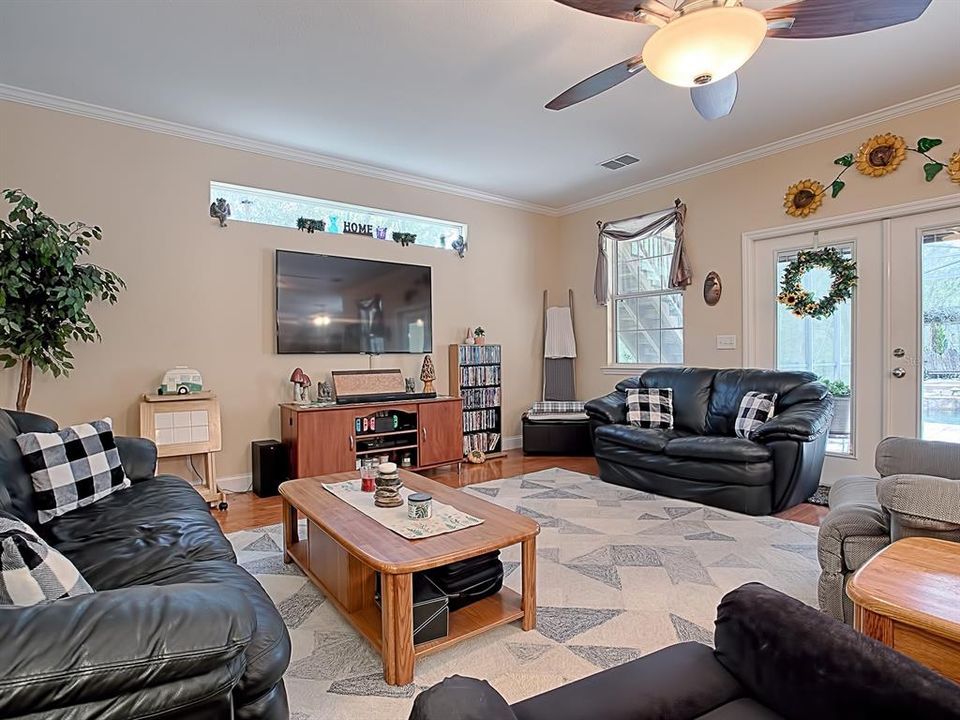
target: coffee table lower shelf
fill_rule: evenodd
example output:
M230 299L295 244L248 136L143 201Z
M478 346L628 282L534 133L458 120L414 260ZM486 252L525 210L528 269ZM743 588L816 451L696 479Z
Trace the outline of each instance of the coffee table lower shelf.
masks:
M373 570L367 568L341 548L331 539L310 523L308 527L308 537L286 546L286 557L300 568L309 579L321 589L342 615L374 648L384 658L385 678L389 684L405 684L412 681L412 667L392 670L384 648L384 618L381 609L373 601ZM448 633L445 637L412 646L415 659L444 649L498 626L524 619L523 599L519 593L505 587L497 593L450 613ZM323 558L326 578L320 577L311 563L311 556L316 559ZM345 588L349 588L346 596L342 595Z

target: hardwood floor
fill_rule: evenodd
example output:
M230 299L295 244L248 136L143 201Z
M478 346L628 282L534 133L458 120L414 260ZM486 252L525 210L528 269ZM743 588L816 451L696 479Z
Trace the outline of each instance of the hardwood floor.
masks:
M452 487L457 487L559 467L572 471L597 475L597 463L593 457L539 456L524 456L520 450L510 450L506 457L488 461L482 465L462 464L459 474L456 466L449 466L421 472L426 476ZM260 498L251 492L228 494L229 508L225 511L212 510L225 533L277 523L281 521L280 497ZM828 510L824 507L805 503L776 514L781 518L818 526Z

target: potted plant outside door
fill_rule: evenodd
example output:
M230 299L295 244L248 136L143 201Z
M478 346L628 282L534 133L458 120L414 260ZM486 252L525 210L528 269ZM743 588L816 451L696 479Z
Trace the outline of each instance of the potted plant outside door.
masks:
M842 380L821 379L833 396L835 401L834 414L830 429L830 435L837 435L848 436L851 432L851 387Z

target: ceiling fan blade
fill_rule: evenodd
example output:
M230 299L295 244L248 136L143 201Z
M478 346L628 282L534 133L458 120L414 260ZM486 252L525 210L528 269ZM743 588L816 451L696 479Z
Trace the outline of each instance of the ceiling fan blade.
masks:
M738 76L736 72L727 77L707 85L692 87L690 91L691 99L695 108L700 115L707 120L715 120L730 114L736 101L738 90Z
M658 0L555 0L559 3L575 9L590 13L632 22L644 22L644 15L652 15L654 19L668 20L676 14L672 5L668 5Z
M930 4L931 0L801 0L762 12L769 21L787 18L795 18L792 27L773 27L768 32L769 37L797 39L832 37L856 34L913 21L920 17Z
M544 106L552 110L561 110L595 96L629 79L644 69L640 54L606 69L578 83L559 95Z

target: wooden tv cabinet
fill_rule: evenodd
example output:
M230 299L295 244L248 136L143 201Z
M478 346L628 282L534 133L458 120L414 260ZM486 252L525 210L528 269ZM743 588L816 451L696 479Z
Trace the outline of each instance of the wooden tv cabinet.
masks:
M434 399L420 399L310 407L287 403L281 404L281 440L289 450L291 479L324 475L355 470L359 461L367 457L376 458L386 454L399 463L405 454L413 461L406 469L417 470L460 462L463 458L462 404L461 398L439 397ZM400 427L357 432L357 423L378 413L397 414Z

